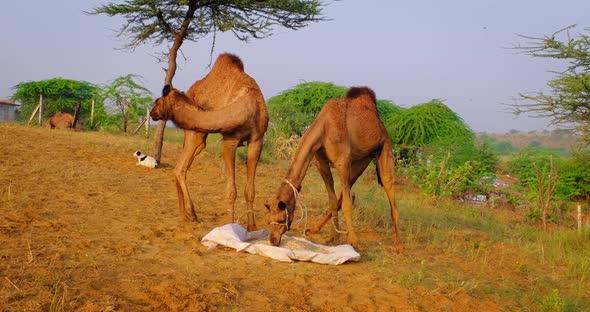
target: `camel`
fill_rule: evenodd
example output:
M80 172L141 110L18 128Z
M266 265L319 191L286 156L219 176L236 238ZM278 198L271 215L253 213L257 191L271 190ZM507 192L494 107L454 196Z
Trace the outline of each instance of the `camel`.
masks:
M336 226L338 209L342 208L347 227L347 243L356 246L357 239L352 220L352 203L351 188L372 160L376 160L378 180L385 190L389 201L395 236L395 246L398 253L402 247L399 236L399 215L394 196L394 157L389 136L378 116L374 91L367 87L351 87L344 98L332 99L327 102L302 138L299 144L285 178L278 188L276 195L265 205L270 214L269 231L269 240L272 245L278 246L284 233L289 230L295 213L296 200L311 160L315 157L315 164L325 184L328 195L330 209L320 224L311 231L312 234L317 233L328 220L333 216ZM330 167L335 167L341 182L341 192L338 199L334 190L334 182ZM337 241L337 230L335 225L331 235L331 241Z
M167 85L163 89L162 97L157 99L150 115L153 120L172 120L177 127L184 129L184 147L175 170L175 177L181 215L187 220L198 221L197 216L186 185L186 174L194 159L206 147L206 141L208 133L221 133L223 138L222 147L222 156L227 180L226 191L229 206L227 219L231 222L235 222L234 210L236 197L235 172L235 156L237 147L247 143L247 182L244 192L247 205L247 229L251 231L256 229L253 211L255 192L255 174L263 143L263 138L268 126L268 115L263 95L255 80L245 73L242 61L235 55L224 53L219 56L207 76L201 80L196 81L185 94Z
M80 107L79 102L75 106L73 117L70 113L59 112L55 113L52 117L48 118L44 124L44 128L45 127L52 129L54 128L61 129L75 128L78 119Z

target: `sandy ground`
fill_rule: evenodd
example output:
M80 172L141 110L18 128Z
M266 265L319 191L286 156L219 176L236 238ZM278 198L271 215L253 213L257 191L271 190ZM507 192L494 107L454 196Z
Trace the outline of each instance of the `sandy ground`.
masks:
M420 286L407 289L391 279L399 269L412 270L417 255L435 257L439 256L409 245L401 256L391 252L392 238L369 229L359 228L361 261L337 266L323 265L305 262L284 263L258 256L222 248L208 250L199 240L213 228L220 225L226 209L224 190L225 183L220 159L209 154L199 156L189 173L189 187L198 210L199 224L180 220L172 169L181 148L175 144L165 144L162 169L152 170L136 165L132 154L137 148L150 152L152 142L138 137L125 137L98 133L51 130L0 123L0 311L56 310L101 311L479 311L507 310L498 306L494 296L473 297L463 291L438 291ZM264 202L285 172L285 167L261 164L257 176L256 218L259 226L266 225ZM243 213L244 165L237 168L239 195L237 214ZM322 212L311 213L310 224L315 224ZM326 238L320 234L316 239L321 243Z

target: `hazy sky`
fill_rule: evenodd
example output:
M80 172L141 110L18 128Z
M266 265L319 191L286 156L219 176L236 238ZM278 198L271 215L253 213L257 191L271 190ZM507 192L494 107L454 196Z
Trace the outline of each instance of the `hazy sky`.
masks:
M380 99L387 99L406 107L426 102L434 98L444 99L446 104L461 116L474 131L504 132L513 129L522 131L547 129L547 120L514 116L506 111L505 105L520 92L545 90L546 83L553 75L547 71L563 69L563 63L547 60L533 59L509 48L525 41L517 35L544 36L571 24L578 24L577 32L590 25L590 1L576 0L477 0L445 1L345 0L328 3L323 12L330 21L312 24L299 32L278 28L271 37L246 43L238 41L230 34L218 34L214 55L229 51L240 56L245 64L245 70L256 79L267 99L303 81L326 81L345 86L365 85L371 87ZM61 77L103 84L128 73L142 75L144 85L156 96L160 93L164 78L163 65L152 56L168 47L144 46L132 52L120 50L124 42L114 34L122 24L122 19L103 16L87 16L81 13L107 1L90 1L68 0L48 1L34 0L30 1L3 1L0 12L0 98L10 97L16 83ZM207 73L210 59L211 37L198 42L185 42L182 51L188 60L179 59L179 69L174 81L176 87L184 90Z

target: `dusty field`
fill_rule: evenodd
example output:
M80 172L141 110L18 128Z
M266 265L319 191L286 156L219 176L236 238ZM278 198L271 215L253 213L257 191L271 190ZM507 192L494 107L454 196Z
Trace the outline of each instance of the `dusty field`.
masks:
M481 276L500 274L504 279L511 274L501 263L481 269L478 262L467 263L438 249L410 241L409 236L418 237L406 228L401 232L407 248L400 256L391 251L392 240L389 233L379 233L368 227L359 228L361 262L336 266L322 265L304 262L290 264L226 249L207 250L199 240L213 228L220 225L225 211L224 182L220 159L206 153L198 157L189 173L189 186L197 207L201 223L182 222L178 214L176 192L173 181L173 166L180 151L180 145L165 143L162 169L152 170L136 165L132 152L139 148L150 153L152 142L138 137L124 137L101 133L58 131L0 123L0 311L72 310L89 311L443 311L489 311L521 309L528 303L501 299L491 292L480 292L475 297L468 291L479 286L469 275L471 271ZM264 202L285 172L285 166L261 164L257 178L256 219L259 226L266 225ZM432 260L461 276L453 283L434 284L430 287L398 282L397 277L424 270ZM238 215L243 212L244 165L237 168L239 202ZM312 207L309 224L315 224L323 212L322 208ZM304 193L324 197L324 191L304 184ZM315 239L323 244L327 232L325 228ZM512 248L496 246L503 254L512 252ZM524 276L514 282L527 284Z

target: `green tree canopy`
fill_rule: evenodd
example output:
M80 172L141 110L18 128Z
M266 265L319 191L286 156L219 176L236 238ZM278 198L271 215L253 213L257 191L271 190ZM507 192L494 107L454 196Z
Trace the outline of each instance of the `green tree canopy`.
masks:
M550 119L552 124L562 127L573 127L580 131L586 143L590 143L590 33L590 28L585 29L586 33L581 33L576 36L571 36L570 31L574 29L574 25L558 31L549 36L541 37L531 37L521 36L530 42L514 48L532 57L557 59L567 62L565 70L553 72L556 77L548 82L549 93L542 92L521 93L517 98L517 103L512 106L515 115L526 113L536 117L545 117Z
M331 99L345 96L347 88L343 86L339 86L329 82L312 81L299 84L292 88L288 89L273 97L267 100L267 104L271 121L281 134L294 134L302 135L305 130L313 121L322 108L325 103ZM378 111L382 120L392 114L399 113L402 109L389 100L377 100L377 105Z
M43 95L44 104L43 113L44 118L50 117L57 112L67 112L73 114L75 104L80 103L82 107L80 113L80 121L88 117L90 113L91 102L97 93L99 88L93 84L83 81L72 80L58 77L46 80L25 82L22 82L13 87L15 91L12 98L22 103L21 108L23 118L28 118L36 107L39 101L39 96ZM95 105L95 112L103 109L101 105Z

